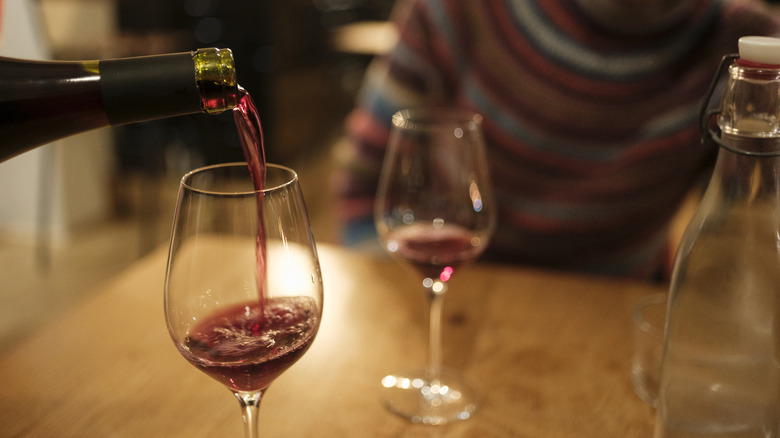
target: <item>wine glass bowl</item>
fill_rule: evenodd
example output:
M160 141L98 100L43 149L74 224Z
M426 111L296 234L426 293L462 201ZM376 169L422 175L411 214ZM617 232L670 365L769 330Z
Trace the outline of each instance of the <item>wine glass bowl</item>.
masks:
M323 290L317 253L296 173L287 167L267 164L264 189L255 190L246 162L206 167L190 172L181 181L171 239L165 286L165 315L170 336L181 355L197 368L224 385L236 395L244 408L247 436L256 434L256 416L262 394L277 377L300 358L310 346L318 330L322 312Z
M393 116L389 142L382 168L375 204L374 218L380 242L386 251L396 259L413 267L420 274L428 302L429 319L428 359L424 369L388 375L382 380L382 403L391 411L414 422L440 424L469 418L479 404L479 393L456 372L443 368L441 358L441 318L443 302L450 278L464 266L478 258L485 250L495 227L495 210L479 115L468 111L451 108L430 108L399 111Z

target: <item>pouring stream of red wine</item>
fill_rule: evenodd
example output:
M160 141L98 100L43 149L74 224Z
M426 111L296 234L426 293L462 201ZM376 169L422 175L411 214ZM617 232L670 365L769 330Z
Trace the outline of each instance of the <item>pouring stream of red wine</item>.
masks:
M254 186L257 193L258 227L256 241L257 267L256 277L259 293L258 301L260 308L259 315L264 315L262 311L265 300L264 294L266 249L262 210L262 191L264 187L266 168L265 154L262 127L257 109L249 93L240 88L241 93L239 104L233 109L235 122L239 138Z
M261 123L256 107L249 94L241 90L239 103L234 109L234 118L240 142L256 192L258 223L256 242L256 279L258 287L257 301L224 306L209 316L198 320L178 347L183 356L195 366L236 393L261 391L268 387L274 379L300 358L310 346L319 326L318 304L310 297L269 297L265 290L266 268L266 237L263 222L263 191L266 174L265 156Z

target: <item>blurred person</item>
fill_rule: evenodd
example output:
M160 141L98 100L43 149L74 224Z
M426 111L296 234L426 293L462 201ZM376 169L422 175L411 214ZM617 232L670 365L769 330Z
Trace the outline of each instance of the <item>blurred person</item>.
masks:
M378 245L372 218L373 202L393 112L419 106L457 106L482 114L488 157L499 213L498 228L485 255L487 259L602 275L665 279L671 270L670 224L686 195L711 167L718 148L700 141L698 118L700 106L723 55L736 52L739 37L749 35L777 35L780 31L778 12L755 0L480 0L411 0L398 4L393 16L399 41L387 55L375 59L367 71L357 104L346 120L347 148L337 151L341 161L334 183L343 227L343 243L354 246Z

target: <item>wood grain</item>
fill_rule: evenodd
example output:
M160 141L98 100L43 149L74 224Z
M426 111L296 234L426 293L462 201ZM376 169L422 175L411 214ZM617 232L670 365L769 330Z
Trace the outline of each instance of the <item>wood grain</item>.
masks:
M412 272L390 261L354 253L330 245L319 246L326 297L321 331L308 353L270 387L264 398L260 419L264 436L309 437L624 437L651 437L653 412L634 395L629 376L631 344L630 308L637 298L661 290L648 284L480 264L463 269L452 281L445 305L444 364L465 374L484 392L484 403L471 420L440 427L412 425L384 410L378 400L379 380L386 373L420 365L425 357L425 320L422 291ZM61 437L185 437L242 436L239 405L229 391L181 359L167 333L162 308L166 248L160 248L117 277L95 296L0 357L0 436Z

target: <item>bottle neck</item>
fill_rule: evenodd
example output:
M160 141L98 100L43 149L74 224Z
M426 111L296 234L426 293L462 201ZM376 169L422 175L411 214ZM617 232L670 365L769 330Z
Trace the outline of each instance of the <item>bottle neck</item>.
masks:
M774 67L758 67L742 65L734 62L729 68L729 78L722 99L718 122L720 129L724 136L730 136L740 146L749 147L743 151L750 153L755 153L757 148L773 148L780 136L780 68ZM774 142L747 142L742 139L775 139Z
M763 204L768 203L780 207L780 157L780 141L773 141L771 147L779 150L777 154L773 155L758 156L741 153L725 148L720 148L717 160L708 190L717 192L721 201L754 204ZM754 141L745 141L737 142L724 136L724 143L730 142L734 149L746 149L755 148ZM764 150L770 147L764 142Z
M721 185L724 191L723 196L730 198L747 198L758 199L768 194L777 194L780 187L780 69L766 66L753 67L736 63L729 66L729 79L721 102L718 123L721 133L719 140L720 148L717 163L711 184L716 186Z
M243 93L236 80L235 66L231 51L227 49L200 49L193 53L192 58L194 63L196 83L200 92L201 106L202 111L211 114L219 113L237 106Z
M200 112L218 113L237 106L240 94L235 75L235 69L231 52L226 49L202 49L192 52L148 56L99 61L101 91L109 124L116 125L159 119Z

